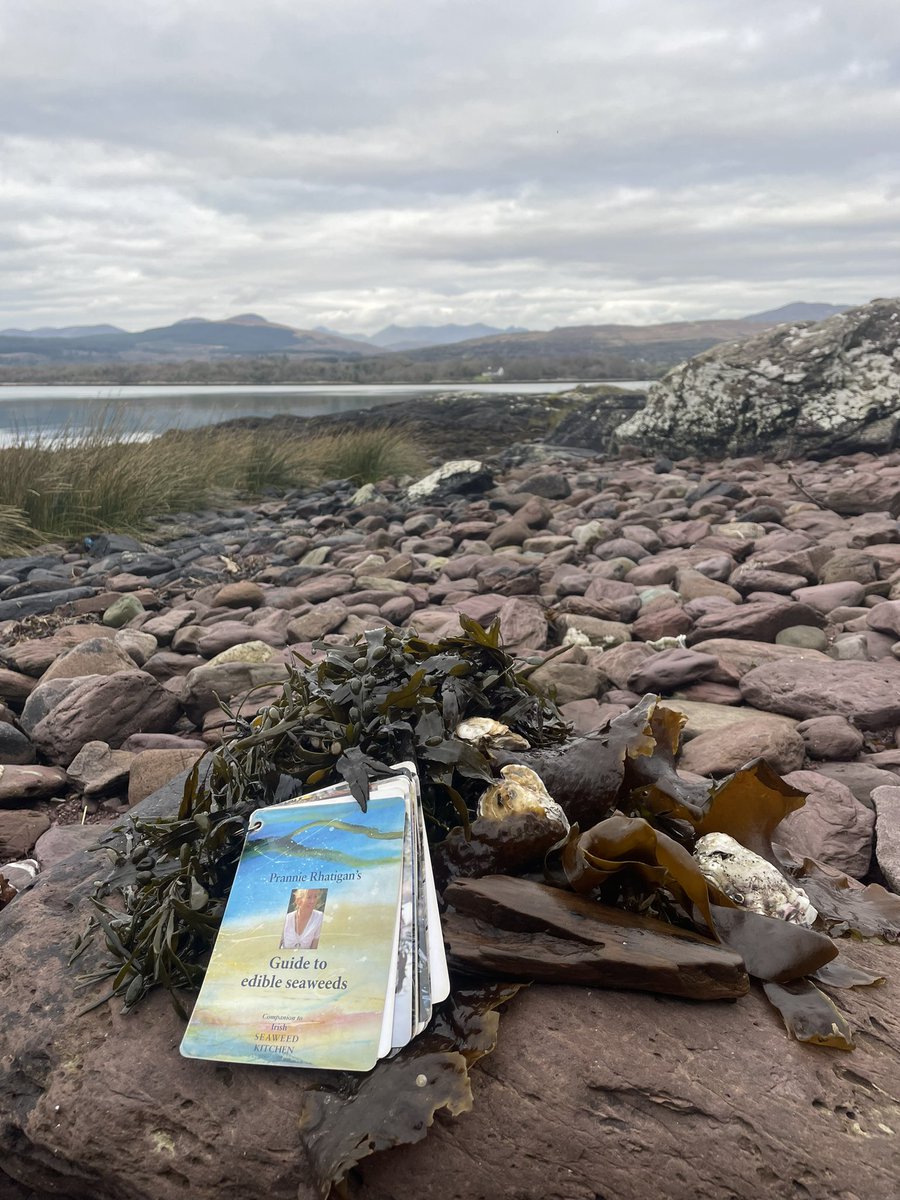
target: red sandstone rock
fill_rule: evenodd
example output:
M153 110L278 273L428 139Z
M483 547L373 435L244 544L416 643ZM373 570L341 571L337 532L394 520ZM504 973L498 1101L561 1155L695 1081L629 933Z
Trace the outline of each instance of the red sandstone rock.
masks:
M740 686L746 701L753 706L802 719L829 714L846 716L862 729L879 729L897 724L900 719L900 663L890 659L874 663L824 661L804 658L770 663L753 669L742 677Z
M780 823L774 837L798 858L809 857L859 880L868 873L872 855L875 817L871 810L859 803L847 787L836 780L815 771L797 770L783 776L788 784L807 794L806 805L790 814Z
M115 748L134 732L169 731L179 711L178 701L148 673L137 670L98 678L93 676L64 696L34 728L32 739L38 750L53 763L68 764L87 741L100 740Z

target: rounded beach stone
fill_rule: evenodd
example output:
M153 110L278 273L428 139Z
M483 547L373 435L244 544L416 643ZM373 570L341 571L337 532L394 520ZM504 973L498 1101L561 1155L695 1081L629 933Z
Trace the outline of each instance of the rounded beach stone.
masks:
M101 740L116 748L132 733L144 731L164 731L170 729L179 713L178 701L150 675L139 669L110 675L89 677L62 698L34 728L32 738L39 751L53 763L68 764L87 741Z
M26 701L35 686L35 680L26 674L6 668L0 667L0 699L14 705L19 705Z
M224 585L216 594L213 600L213 607L240 608L244 607L257 608L265 603L265 594L259 585L249 580L243 580Z
M137 666L143 666L146 662L158 650L158 641L152 634L136 629L119 629L114 638L114 645L130 657Z
M870 657L865 634L848 632L837 636L829 649L830 656L838 661L869 661Z
M49 817L44 813L28 810L0 810L0 861L20 858L30 853L36 842L50 827ZM0 1174L0 1184L3 1178Z
M104 612L102 616L103 625L116 629L120 629L145 611L143 604L137 597L131 594L125 594L111 604Z
M779 598L775 600L756 600L724 610L712 612L699 618L689 638L691 644L714 638L733 638L750 640L773 641L778 632L791 626L800 624L817 626L825 620L809 606L795 602L789 602Z
M216 666L229 663L268 663L277 657L277 652L273 647L260 640L251 640L230 647L222 651L211 659L208 666Z
M671 691L706 677L718 667L718 659L712 655L684 649L672 649L655 654L636 668L626 680L628 689L639 694Z
M34 800L45 799L59 794L67 789L68 782L66 773L57 767L41 765L28 765L4 764L0 767L0 805L16 804Z
M861 583L848 580L797 588L791 593L795 600L805 603L820 613L827 614L839 606L860 604L865 594L865 588Z
M504 603L498 614L500 621L503 644L509 653L520 654L528 651L542 649L546 643L548 632L548 624L544 607L534 598L513 596Z
M133 754L123 750L113 750L103 741L92 741L86 743L68 766L67 771L69 778L85 796L111 791L127 781Z
M562 705L572 701L596 698L602 690L602 673L592 666L554 660L536 669L530 677L532 683L544 690L555 689L557 703Z
M13 725L5 721L0 721L0 763L11 764L30 764L35 762L36 756L34 748L27 736Z
M843 716L832 715L808 719L798 724L797 731L804 741L808 755L812 758L823 760L849 760L855 758L863 747L864 739L862 733Z
M775 637L776 644L820 651L824 652L828 645L828 640L825 634L821 629L811 626L797 625L781 630Z
M797 770L802 766L805 756L804 742L789 721L780 726L767 721L760 721L749 718L721 730L702 734L686 743L680 761L680 766L699 775L717 777L732 773L752 760L762 758L775 770L781 772Z

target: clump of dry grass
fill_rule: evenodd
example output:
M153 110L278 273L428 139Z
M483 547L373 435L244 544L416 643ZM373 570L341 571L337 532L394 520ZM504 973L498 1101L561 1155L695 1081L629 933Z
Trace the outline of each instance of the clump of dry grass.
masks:
M421 447L407 432L389 427L376 427L364 429L354 429L319 435L311 440L309 449L312 460L318 464L321 477L351 479L360 484L377 481L389 476L422 474L428 465Z
M0 551L8 555L24 554L39 540L24 511L16 506L5 504L0 504Z
M382 428L293 437L261 430L208 428L175 432L145 441L128 434L120 415L112 412L82 430L67 430L52 439L40 435L22 438L0 450L0 554L15 554L50 538L75 538L100 529L139 532L152 518L174 511L189 511L227 503L230 497L258 495L263 489L305 486L326 478L350 478L362 484L397 474L416 473L424 466L424 457L409 435Z

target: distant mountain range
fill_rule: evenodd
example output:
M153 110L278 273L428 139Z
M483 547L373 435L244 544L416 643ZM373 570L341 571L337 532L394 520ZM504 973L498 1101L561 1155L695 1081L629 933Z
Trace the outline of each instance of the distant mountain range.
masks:
M824 303L793 302L778 308L750 315L744 319L751 322L769 325L801 321L819 321L846 311L852 306L848 305L836 305Z
M453 344L458 342L508 333L529 332L523 327L509 327L505 329L477 323L468 325L447 324L435 326L431 325L409 326L390 325L370 335L355 333L342 333L325 326L316 326L316 331L352 339L386 350L396 352L430 346Z
M813 320L845 311L845 307L797 303L746 318L673 322L650 325L609 324L560 327L549 331L508 333L442 346L432 346L406 352L407 358L420 363L492 359L492 368L514 376L521 365L538 359L571 362L575 371L580 361L600 358L621 363L624 377L624 364L643 364L649 376L718 344L750 336L764 328L798 319ZM793 316L798 309L804 312L824 310L821 316Z
M446 324L437 326L406 326L391 325L370 336L367 341L386 350L400 351L425 347L447 345L469 340L507 334L528 332L524 327L510 327L503 329L482 324L461 325L453 324Z
M347 336L325 328L297 329L250 312L221 320L189 317L168 325L131 333L111 325L0 331L0 367L32 369L66 366L167 364L174 369L179 363L224 364L238 360L282 360L286 363L307 364L301 377L352 378L361 382L435 378L471 379L490 372L515 378L584 377L634 377L635 371L650 376L718 343L749 336L763 327L798 320L819 320L846 310L846 306L797 302L735 320L682 321L643 326L614 324L566 326L547 331L530 331L516 327L503 330L484 324L425 326L391 325L370 336ZM324 369L316 374L314 366L348 365L340 377Z
M139 362L200 360L205 361L235 357L281 355L322 358L326 359L356 357L380 352L377 348L333 334L297 329L270 322L256 314L242 314L219 321L188 317L169 325L132 333L111 327L112 332L90 332L73 327L65 331L3 332L0 336L0 362L21 361L95 362L100 361Z
M11 328L0 330L0 337L49 338L72 338L97 336L124 333L122 329L113 325L105 324L100 325L57 327L44 327L31 330L26 330Z

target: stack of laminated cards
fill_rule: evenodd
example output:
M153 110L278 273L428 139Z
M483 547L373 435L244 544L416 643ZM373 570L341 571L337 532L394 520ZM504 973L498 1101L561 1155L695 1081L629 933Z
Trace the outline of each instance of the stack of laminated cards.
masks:
M416 770L406 762L392 776L373 783L365 814L344 784L254 812L250 820L246 841L202 988L181 1044L181 1053L190 1058L326 1069L365 1071L406 1044L428 1024L434 1006L449 995L449 981Z

